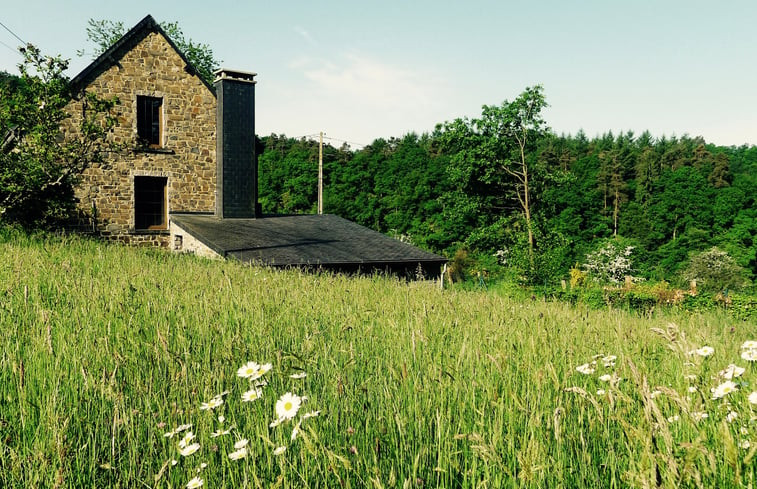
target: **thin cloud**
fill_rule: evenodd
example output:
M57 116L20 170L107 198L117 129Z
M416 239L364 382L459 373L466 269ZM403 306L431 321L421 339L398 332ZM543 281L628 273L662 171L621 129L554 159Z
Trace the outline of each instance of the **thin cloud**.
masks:
M294 26L293 29L297 34L305 40L308 44L312 46L316 46L317 44L316 42L307 30L299 26Z
M335 60L299 60L291 66L302 71L303 76L315 85L318 91L328 95L336 95L346 102L397 108L408 110L415 108L427 108L439 102L439 97L446 87L435 77L423 72L392 65L366 56L351 53L343 55Z
M285 125L296 133L310 134L324 128L331 137L364 143L370 142L377 137L399 136L411 131L420 133L432 130L435 124L449 118L453 90L448 79L424 68L410 68L353 52L334 56L330 59L307 57L301 57L292 61L288 66L295 74L297 90L278 86L281 95L276 102L276 113L285 113L289 108L297 114L296 118L289 117L287 121L270 121L273 127Z

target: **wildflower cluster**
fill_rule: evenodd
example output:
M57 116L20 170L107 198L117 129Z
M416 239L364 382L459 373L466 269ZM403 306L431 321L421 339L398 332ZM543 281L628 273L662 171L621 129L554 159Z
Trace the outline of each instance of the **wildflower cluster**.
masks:
M748 437L750 433L750 425L757 421L753 406L757 404L757 392L752 392L746 396L747 404L742 403L742 396L738 395L739 391L749 384L742 379L747 371L747 366L741 366L735 363L730 363L708 379L694 373L683 374L689 385L687 391L689 395L685 395L686 406L683 410L695 424L710 419L722 419L727 423L735 426L737 421L742 422L733 430L741 439L738 444L741 448L749 448L752 444ZM751 362L757 360L757 341L749 340L743 343L741 347L741 359ZM709 346L703 346L687 352L689 356L699 357L706 361L715 354L715 349ZM680 420L680 416L674 415L668 418L669 423ZM709 383L709 396L705 395L706 388ZM697 366L693 363L686 362L687 366ZM698 383L705 385L692 385Z
M685 393L680 394L668 387L658 387L649 393L649 402L657 403L663 412L668 410L664 418L670 425L689 419L698 425L708 420L723 421L733 427L733 434L739 439L736 445L747 450L753 443L749 438L757 421L757 390L743 396L738 393L750 384L743 380L748 371L748 366L730 363L708 378L701 372L683 372L687 384ZM576 371L584 376L591 378L596 375L597 385L596 396L607 398L611 406L614 398L607 393L606 386L617 388L622 379L612 370L615 365L615 355L594 355L591 361L575 367ZM715 357L715 348L706 345L686 351L689 357L708 363ZM751 363L757 361L757 341L749 340L741 345L741 359ZM572 387L565 390L587 397L587 391L580 387ZM697 363L688 360L684 366L697 367Z
M259 364L255 362L248 362L237 369L237 377L246 380L248 384L237 397L231 395L231 391L226 390L199 404L199 410L213 414L212 424L217 428L209 434L209 439L232 438L229 442L219 441L209 447L208 451L226 453L226 457L232 461L238 461L248 458L252 452L249 438L245 437L245 433L235 425L226 423L226 416L220 413L238 398L241 403L256 403L271 396L266 396L266 388L270 385L266 377L273 367L270 363ZM266 421L267 429L273 429L282 424L289 423L293 425L289 440L293 443L300 433L304 421L319 416L321 411L313 410L302 414L297 418L304 403L308 400L307 396L300 396L289 391L278 397L273 406L273 415L270 422ZM176 456L165 462L160 472L155 478L156 483L169 467L173 467L197 453L202 453L203 445L193 430L193 424L182 424L163 434L166 439L180 438L175 445ZM193 476L185 486L189 489L202 487L206 482L198 475L209 465L203 461L194 470ZM272 455L277 456L284 454L288 445L283 444L273 444ZM293 380L304 379L307 374L301 371L289 376ZM226 450L220 450L225 446Z
M580 365L575 369L580 373L586 375L591 375L595 373L600 363L606 372L598 377L599 381L614 387L622 380L613 370L618 356L612 355L596 354L590 362ZM596 392L598 396L606 395L606 389L600 388Z

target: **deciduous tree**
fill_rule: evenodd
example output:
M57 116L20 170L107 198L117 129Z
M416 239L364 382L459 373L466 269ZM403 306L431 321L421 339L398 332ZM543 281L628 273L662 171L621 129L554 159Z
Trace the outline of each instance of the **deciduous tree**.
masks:
M0 136L3 142L0 151L0 219L31 225L46 224L69 217L74 207L73 189L79 175L91 162L100 160L103 152L112 148L105 138L117 121L110 111L116 100L102 100L91 94L84 95L84 112L76 130L64 134L60 128L70 116L64 109L70 98L68 79L63 74L69 63L58 57L45 56L32 44L20 49L25 60L19 65L20 77L12 84L0 84Z

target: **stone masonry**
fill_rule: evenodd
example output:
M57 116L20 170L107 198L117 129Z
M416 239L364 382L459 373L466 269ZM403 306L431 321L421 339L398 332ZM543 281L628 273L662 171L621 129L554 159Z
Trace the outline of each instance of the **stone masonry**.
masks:
M215 207L216 171L216 99L212 91L186 67L186 63L159 30L153 30L88 82L85 89L104 98L117 97L119 101L116 107L118 122L111 139L122 148L111 155L102 163L93 165L84 172L76 192L81 211L89 218L91 227L102 236L133 244L145 244L169 247L169 230L135 231L134 176L166 177L167 181L167 213L190 212L214 213ZM162 144L152 149L139 146L137 140L137 98L140 94L162 98L161 132ZM77 125L82 112L82 102L74 99L68 107L73 127Z

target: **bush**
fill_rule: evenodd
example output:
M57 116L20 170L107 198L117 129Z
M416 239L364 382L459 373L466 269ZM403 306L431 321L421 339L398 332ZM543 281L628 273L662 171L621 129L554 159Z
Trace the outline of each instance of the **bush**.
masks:
M632 264L632 254L635 247L625 240L620 238L613 238L602 241L597 249L586 256L585 270L599 283L612 283L617 284L623 282L626 276L631 275L633 271Z
M691 256L689 263L683 274L684 278L689 281L696 281L698 287L707 291L724 291L728 289L742 289L748 282L744 277L744 269L735 263L728 253L715 247L711 249Z

